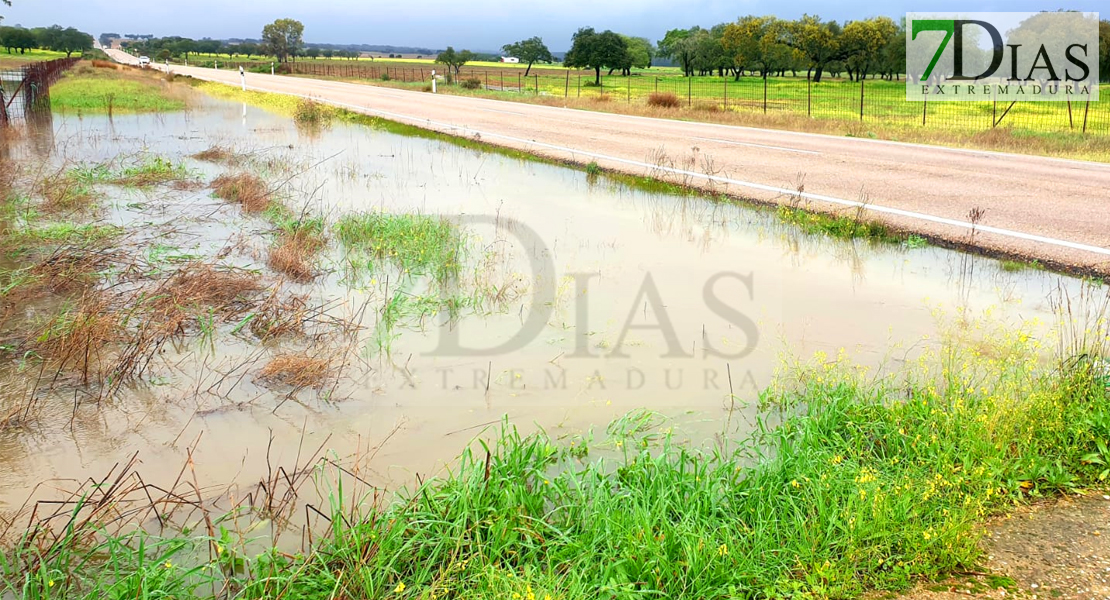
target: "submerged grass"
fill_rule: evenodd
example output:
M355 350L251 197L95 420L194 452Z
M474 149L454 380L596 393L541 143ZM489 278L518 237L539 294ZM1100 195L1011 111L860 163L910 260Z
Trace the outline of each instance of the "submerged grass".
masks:
M415 276L430 275L441 282L458 275L463 249L463 238L455 225L441 217L416 214L391 214L374 212L348 215L340 219L334 227L336 238L347 248L351 264L372 271L380 268L381 263L392 263L405 273Z
M582 462L588 450L562 446L543 432L525 436L504 425L495 444L480 443L465 452L452 471L399 495L394 502L350 506L333 498L328 535L306 553L293 555L275 550L252 556L225 540L205 537L156 538L138 534L114 538L68 554L29 556L9 551L0 562L12 592L25 597L121 597L120 590L157 595L213 597L222 589L234 598L797 598L852 598L872 590L903 590L921 579L975 568L981 557L979 522L1032 497L1075 491L1100 482L1110 431L1110 391L1091 361L1066 361L1046 368L1036 341L1020 332L1003 338L990 356L947 351L896 376L877 380L843 362L818 356L811 363L797 366L763 397L764 415L781 415L778 427L761 424L753 435L709 449L692 449L659 430L659 419L647 412L633 413L610 426L606 443L617 458Z

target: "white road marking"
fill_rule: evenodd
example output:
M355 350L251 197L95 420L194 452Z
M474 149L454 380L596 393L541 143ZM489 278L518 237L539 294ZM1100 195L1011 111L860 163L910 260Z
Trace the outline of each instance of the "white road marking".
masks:
M482 111L498 113L507 114L518 116L526 116L524 113L509 111L493 109L481 108L476 109Z
M708 181L801 198L934 223L1006 237L1088 252L1104 256L1110 256L1110 249L1027 233L988 226L917 212L806 192L799 193L795 190L669 167L650 164L644 162L535 141L508 135L480 131L469 127L362 106L321 98L315 98L322 102L360 112L380 115L396 120L408 121L420 125L435 126L479 134L485 139L500 139L546 149L634 166L658 172L665 172ZM304 98L314 98L309 95L281 92L248 86L248 89L270 93L279 93ZM1057 159L1062 162L1097 165L1099 163L1086 163ZM1004 153L982 152L987 155ZM816 134L800 134L816 137ZM751 129L738 127L734 129Z
M767 145L732 141L720 139L698 137L694 136L692 139L717 143L773 150L806 154L818 155L822 152Z

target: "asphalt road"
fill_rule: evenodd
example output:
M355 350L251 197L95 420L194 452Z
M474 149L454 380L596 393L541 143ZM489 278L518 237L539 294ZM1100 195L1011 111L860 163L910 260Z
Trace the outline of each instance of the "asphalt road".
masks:
M586 163L596 161L601 167L637 175L649 175L764 202L794 203L811 208L855 215L861 203L866 216L935 239L1110 275L1110 164L701 123L646 118L320 80L247 73L247 89L307 96L370 114L522 150L558 160ZM174 73L240 86L239 71L172 66ZM120 51L108 51L117 61L134 63L136 59ZM970 214L977 209L982 215L976 224L970 223Z

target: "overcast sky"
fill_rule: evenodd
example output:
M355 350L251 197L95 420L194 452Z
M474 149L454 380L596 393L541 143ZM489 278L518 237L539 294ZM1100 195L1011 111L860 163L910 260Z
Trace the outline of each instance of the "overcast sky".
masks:
M908 12L943 11L1030 11L1066 9L1092 11L1107 6L1106 0L999 0L972 2L965 0L889 1L847 0L834 6L814 0L539 0L327 0L320 2L269 0L263 2L216 0L161 1L97 0L14 0L11 7L0 5L4 25L43 26L55 24L74 26L93 35L108 32L219 38L258 38L263 25L281 17L292 17L305 23L305 41L324 43L358 43L439 48L448 46L492 51L509 42L539 34L554 52L569 49L571 34L582 25L660 40L667 29L697 25L708 26L747 14L772 14L782 18L795 18L806 12L841 21L883 14L897 18Z

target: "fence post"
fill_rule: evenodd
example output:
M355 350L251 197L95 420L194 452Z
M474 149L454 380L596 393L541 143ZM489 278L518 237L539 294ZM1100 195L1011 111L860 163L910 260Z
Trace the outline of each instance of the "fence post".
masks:
M577 97L580 98L581 96L581 75L580 73L577 77Z
M992 104L992 128L996 128L998 120L997 115L997 98L995 97Z
M688 85L688 107L692 107L692 77L687 77Z
M860 77L860 121L862 122L864 118L864 82L865 74L861 72Z
M807 72L807 117L812 119L812 79L811 74Z
M727 77L724 81L724 110L727 111L728 109L728 82Z
M1069 121L1069 129L1074 130L1074 123L1072 110L1072 106L1069 98L1067 101L1067 106Z
M657 76L653 79L655 79L654 84L654 91L657 92L658 92L659 77Z
M627 90L627 103L630 104L631 100L631 78L630 76L626 78Z
M522 75L518 72L518 93L523 93L521 79Z
M923 128L926 124L927 112L927 95L923 97L923 107L922 124Z
M569 96L569 71L570 70L566 71L566 76L565 91L564 98L570 97Z
M538 74L537 74L533 77L535 77L535 95L537 96L539 95L539 91Z
M489 76L488 71L489 70L485 71L485 86L486 90L489 90L490 86L489 85Z
M768 79L766 70L763 75L763 111L765 115L768 110Z
M4 93L2 88L0 88L0 126L6 126L9 121Z
M1088 96L1085 106L1083 122L1082 129L1082 133L1085 134L1086 133L1088 112L1089 110L1090 99Z

